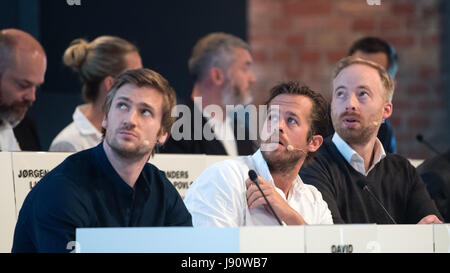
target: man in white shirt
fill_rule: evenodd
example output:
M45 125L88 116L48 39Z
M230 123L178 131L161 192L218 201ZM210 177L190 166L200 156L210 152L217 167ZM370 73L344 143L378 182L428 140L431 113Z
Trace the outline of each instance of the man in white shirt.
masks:
M44 81L46 66L46 55L41 45L29 34L17 29L5 29L0 31L0 151L21 151L14 134L13 129L24 117L29 108L35 100L36 90Z
M273 88L267 104L270 108L266 121L266 128L270 129L270 137L261 140L260 149L252 155L243 156L217 163L206 169L194 182L188 190L184 201L192 216L194 226L235 226L258 225L277 225L278 221L270 211L269 206L256 185L248 176L249 170L254 170L258 175L257 180L260 187L274 211L282 223L289 225L314 224L332 224L332 218L326 202L322 198L321 194L315 187L304 184L298 175L301 165L321 146L323 139L321 135L327 128L327 104L321 95L295 82L281 83Z

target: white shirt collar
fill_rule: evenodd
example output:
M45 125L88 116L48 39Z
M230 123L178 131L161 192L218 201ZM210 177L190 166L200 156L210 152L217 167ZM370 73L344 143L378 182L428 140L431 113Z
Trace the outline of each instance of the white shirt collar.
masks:
M14 134L13 129L13 128L8 121L3 120L3 121L0 125L0 151L11 152L21 151L20 147Z
M365 176L372 170L375 165L379 163L382 159L386 157L385 151L381 143L377 137L374 148L375 150L375 159L372 165L367 172L365 170L364 161L362 157L355 151L335 132L333 136L332 141L335 145L340 153L353 168L357 171Z
M81 134L86 135L95 135L99 138L101 139L102 135L91 123L84 114L83 114L78 106L75 111L73 115L73 120L76 127L77 127Z
M234 135L233 124L233 115L229 113L228 117L225 117L225 121L211 117L211 112L205 111L208 108L204 108L202 113L204 117L209 121L207 121L214 129L214 134L218 140L222 143L228 155L233 156L238 156L237 143ZM199 111L202 107L198 101L194 100L194 105Z

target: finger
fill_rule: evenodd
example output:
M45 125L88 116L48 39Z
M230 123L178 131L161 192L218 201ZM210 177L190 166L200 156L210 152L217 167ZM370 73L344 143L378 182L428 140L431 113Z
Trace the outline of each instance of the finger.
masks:
M250 186L254 184L255 183L251 180L249 179L248 178L245 182L247 190L248 190Z
M253 184L249 184L247 188L246 194L247 200L253 193L258 192L259 192L259 191L256 185L252 183Z
M426 216L420 220L418 224L429 224L434 223L438 224L442 223L437 216L433 215L430 215Z
M252 210L259 207L260 206L264 205L266 204L265 199L261 196L259 197L252 202L251 206L249 206L249 209Z
M261 194L257 188L256 191L248 191L247 194L247 202L249 207L251 207L254 201L263 196ZM255 188L257 187L252 186L251 188Z

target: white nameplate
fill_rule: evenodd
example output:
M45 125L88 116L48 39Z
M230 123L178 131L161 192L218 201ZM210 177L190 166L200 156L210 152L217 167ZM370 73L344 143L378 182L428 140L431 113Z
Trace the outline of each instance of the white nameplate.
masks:
M373 248L373 244L377 242L377 229L375 224L366 224L362 225L317 225L305 226L305 252L310 253L363 253L372 252Z
M433 253L433 225L377 225L378 235L378 246L379 248L377 252L388 253Z
M243 253L304 253L304 226L249 226L240 228L240 252Z
M164 171L167 177L172 183L179 193L184 200L186 191L196 178L202 173L205 168L206 164L206 157L203 155L194 155L172 154L157 154L148 161L163 171Z
M14 231L16 220L16 206L14 198L14 183L13 178L11 157L11 153L7 152L0 152L0 220L0 253L6 253L11 252Z
M433 228L434 228L434 237L435 249L435 253L450 253L450 224L435 224Z
M16 204L16 212L19 213L24 200L29 192L40 180L44 176L68 157L72 153L58 153L36 152L12 152L12 158L14 181Z
M76 229L76 240L78 248L78 252L83 253L239 253L239 228L226 228L210 227L206 228L178 227L149 227L147 228L80 228Z

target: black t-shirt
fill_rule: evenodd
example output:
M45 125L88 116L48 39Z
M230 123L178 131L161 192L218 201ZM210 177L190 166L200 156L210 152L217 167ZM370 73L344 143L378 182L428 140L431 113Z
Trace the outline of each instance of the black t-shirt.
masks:
M76 228L85 227L141 227L164 226L192 226L191 216L185 206L181 197L162 171L151 164L146 164L135 185L135 189L131 188L117 173L108 160L103 148L103 142L96 147L71 155L58 166L46 175L30 192L24 202L16 225L12 252L68 252L67 244L75 239Z
M442 218L426 190L425 185L413 166L404 158L398 155L389 154L374 166L367 176L362 175L351 166L340 153L330 137L327 137L314 158L302 167L299 174L305 183L314 185L320 191L332 214L334 223L367 223L388 224L392 223L388 217L372 196L368 192L363 190L358 181L362 180L378 198L398 224L416 224L425 216L432 214Z

